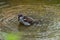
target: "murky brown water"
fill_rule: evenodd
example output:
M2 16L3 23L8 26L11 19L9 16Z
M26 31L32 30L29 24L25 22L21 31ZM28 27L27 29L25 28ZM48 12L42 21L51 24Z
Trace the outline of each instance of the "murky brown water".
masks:
M22 34L22 37L21 40L60 40L59 36L60 37L60 18L59 17L60 17L60 11L59 10L60 10L59 5L45 5L45 4L40 4L40 5L19 5L19 3L15 4L15 2L13 4L12 3L11 4L7 2L9 5L12 5L8 7L6 7L1 9L1 13L0 13L0 30L1 32L6 32L2 34L9 33L9 32L12 32L13 33L13 32L22 32L23 34ZM35 19L37 19L42 21L39 21L40 23L39 25L36 25L36 24L35 25L31 25L31 26L27 27L23 25L19 24L17 17L18 14L22 13L23 15L26 15L31 17ZM15 5L14 7L13 5ZM13 2L13 1L12 1ZM17 4L18 4L18 5ZM17 5L17 6L16 6Z

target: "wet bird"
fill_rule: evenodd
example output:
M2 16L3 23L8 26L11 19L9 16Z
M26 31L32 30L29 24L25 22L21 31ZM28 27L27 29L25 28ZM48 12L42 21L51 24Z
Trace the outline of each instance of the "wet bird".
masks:
M34 19L30 17L24 16L21 14L19 15L18 16L18 21L22 24L26 26L29 26L33 24L34 23Z

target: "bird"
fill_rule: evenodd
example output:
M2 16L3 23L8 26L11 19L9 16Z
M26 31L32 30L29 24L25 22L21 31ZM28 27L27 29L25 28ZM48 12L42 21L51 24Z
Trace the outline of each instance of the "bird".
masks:
M32 25L34 23L34 19L32 17L24 16L21 14L19 16L18 14L18 19L19 23L24 24L22 25L28 26Z

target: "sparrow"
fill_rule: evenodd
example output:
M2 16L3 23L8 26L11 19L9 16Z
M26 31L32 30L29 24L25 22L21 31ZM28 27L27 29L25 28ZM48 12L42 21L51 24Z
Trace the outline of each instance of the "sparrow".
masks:
M26 26L29 26L33 24L34 23L34 19L30 17L26 16L24 16L21 14L19 15L18 16L18 21L22 24Z

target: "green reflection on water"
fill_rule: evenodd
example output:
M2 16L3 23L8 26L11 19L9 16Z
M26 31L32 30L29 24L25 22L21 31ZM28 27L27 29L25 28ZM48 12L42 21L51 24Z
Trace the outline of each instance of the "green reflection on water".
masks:
M20 40L21 38L22 33L7 33L4 38L4 40Z

